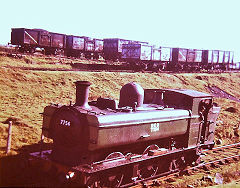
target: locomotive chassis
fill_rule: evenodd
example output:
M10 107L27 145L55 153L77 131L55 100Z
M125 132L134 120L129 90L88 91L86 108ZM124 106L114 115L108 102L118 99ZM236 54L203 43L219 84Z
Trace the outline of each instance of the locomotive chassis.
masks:
M42 169L48 173L57 172L54 176L58 175L57 176L60 181L59 183L63 185L65 184L91 187L100 182L101 181L109 181L106 179L117 175L121 172L125 172L124 176L127 176L128 180L116 186L119 187L126 187L151 179L163 176L171 173L178 172L184 170L186 166L191 165L194 163L198 164L200 158L201 152L201 148L205 148L209 146L205 145L199 145L199 146L190 148L186 148L163 153L161 154L155 155L156 150L149 150L149 153L144 155L131 155L123 157L118 157L111 159L107 160L99 161L90 165L85 165L69 166L61 164L52 160L51 155L51 150L46 150L32 153L31 152L29 156L30 164L39 166L42 165ZM159 168L163 168L157 174L153 173L147 177L142 177L140 171L147 166L151 165L154 164ZM103 184L107 182L101 182L100 186L106 184ZM190 160L189 156L193 157ZM147 155L151 153L151 156ZM116 185L114 183L114 188Z

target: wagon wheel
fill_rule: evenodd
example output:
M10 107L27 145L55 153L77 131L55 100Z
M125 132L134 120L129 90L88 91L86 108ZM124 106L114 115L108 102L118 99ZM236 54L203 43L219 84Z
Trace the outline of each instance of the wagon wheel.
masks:
M159 168L159 164L155 163L156 164L147 164L139 165L139 174L140 178L146 178L155 176L157 173ZM144 150L143 155L147 155L150 150L156 150L160 148L156 145L151 145L149 146Z

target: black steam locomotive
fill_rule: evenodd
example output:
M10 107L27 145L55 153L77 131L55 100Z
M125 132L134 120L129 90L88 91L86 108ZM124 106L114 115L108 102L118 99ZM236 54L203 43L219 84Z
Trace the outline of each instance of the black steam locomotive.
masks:
M214 105L212 96L208 94L192 90L182 89L144 89L138 84L133 82L124 85L120 91L120 96L119 103L115 100L107 98L99 98L95 101L88 102L89 87L90 83L86 81L76 81L76 103L67 105L51 105L44 107L42 135L53 139L53 145L52 150L42 151L30 154L32 157L50 168L57 168L67 179L71 179L81 185L85 185L89 187L116 187L140 180L154 177L160 174L164 174L181 170L187 166L198 162L202 148L212 148L214 145L214 136L216 121L220 108Z
M210 50L187 49L183 48L160 47L156 47L145 42L121 39L117 38L103 39L93 39L89 37L81 36L76 36L50 32L40 29L13 28L11 34L11 44L19 46L19 51L33 53L38 48L43 49L45 54L64 54L70 57L84 57L88 59L98 59L101 57L106 60L128 62L133 68L140 64L142 68L153 71L166 70L188 70L186 71L206 69L207 70L225 70L233 68L233 58L234 54L232 51Z

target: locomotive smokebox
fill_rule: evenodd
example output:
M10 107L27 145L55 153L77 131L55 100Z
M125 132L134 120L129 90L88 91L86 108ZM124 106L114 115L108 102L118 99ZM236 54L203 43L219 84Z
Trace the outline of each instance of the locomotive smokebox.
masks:
M91 108L88 103L89 89L89 88L91 84L90 82L86 81L77 81L75 82L76 86L76 101L75 105L78 106L79 106L84 109L91 109Z

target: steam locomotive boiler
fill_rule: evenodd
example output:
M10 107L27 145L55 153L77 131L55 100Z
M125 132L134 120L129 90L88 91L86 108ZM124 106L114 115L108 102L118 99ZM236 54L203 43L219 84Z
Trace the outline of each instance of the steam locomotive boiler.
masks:
M79 183L92 187L116 187L133 182L162 174L181 170L188 165L198 162L200 152L202 148L212 148L214 144L214 134L216 121L220 108L214 105L212 95L196 91L184 89L144 89L138 84L133 82L125 85L121 88L119 103L115 100L107 98L99 98L95 101L88 102L89 88L91 84L87 81L76 81L76 103L73 105L50 105L45 107L43 115L43 135L53 139L53 148L49 151L42 151L38 154L34 153L33 156L46 160L51 161L59 167L59 165L64 166L63 170L67 178L73 177Z

